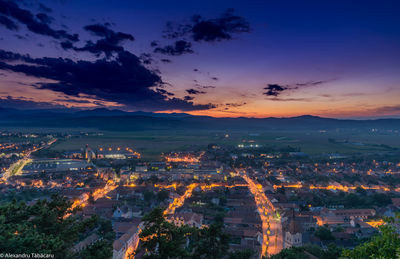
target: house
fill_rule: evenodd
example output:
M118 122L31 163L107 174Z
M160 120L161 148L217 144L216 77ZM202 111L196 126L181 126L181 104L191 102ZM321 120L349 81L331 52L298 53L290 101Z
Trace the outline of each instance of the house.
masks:
M337 216L341 216L347 218L367 218L370 216L374 216L376 213L377 212L373 209L340 209L336 210L332 210L333 214Z
M132 226L137 226L140 224L141 220L140 218L135 218L127 220L125 219L124 219L116 221L112 221L112 225L113 229L116 234L116 239L120 238L123 235L129 231Z
M392 198L391 201L392 199L392 204L398 208L400 208L400 198Z
M300 224L299 224L294 216L294 212L292 217L289 221L289 225L287 227L284 231L284 242L283 247L286 248L302 246L303 244L303 236L302 234L303 230Z
M332 225L341 224L345 224L346 222L343 216L327 215L323 216L322 215L318 216L314 216L314 217L317 221L317 223L319 226L326 225Z
M224 224L230 226L234 226L240 224L242 224L243 220L242 222L243 219L238 217L225 217L224 220Z
M278 208L282 210L288 210L288 209L292 210L294 209L297 213L299 210L299 206L297 204L293 203L276 203L274 204L275 208Z
M211 204L212 203L216 205L219 205L220 201L220 199L218 198L212 198L211 200Z
M138 232L138 227L136 226L132 226L128 231L128 232L123 235L118 239L113 242L113 259L121 259L125 258L128 253L133 252L136 247L137 244L139 239Z
M255 251L260 251L263 239L261 231L262 230L257 228L251 227L244 228L238 227L232 227L226 229L226 233L230 235L230 247L234 250L238 250L251 249Z
M117 207L113 214L113 218L126 218L126 219L134 217L133 216L133 214L132 209L125 206L121 207L123 208Z
M293 208L292 210L292 214L290 218L288 219L289 223L283 230L282 232L284 233L283 248L289 248L293 246L302 246L303 244L303 229L295 216L295 213Z
M243 235L244 239L249 240L255 240L260 244L258 245L262 245L263 241L263 236L261 232L254 228L247 228L243 230Z
M381 208L379 208L377 212L378 212L379 215L382 215L386 217L395 217L396 212L398 211L398 207L397 207L393 205L388 205L388 206Z
M136 166L135 169L136 172L147 172L148 170L147 166L143 165L139 165L141 166Z
M203 223L203 215L191 212L178 212L180 213L175 213L171 218L175 225L181 226L183 225L187 225L199 228L202 227Z
M73 150L75 151L64 152L64 156L67 158L74 159L81 159L83 158L83 154L81 153L84 153L80 150Z
M303 230L308 230L317 228L317 220L311 215L297 215L296 218L297 221L301 226Z
M74 246L72 250L75 252L79 252L96 242L100 238L95 234L91 234L90 236L86 237L86 238L75 245Z

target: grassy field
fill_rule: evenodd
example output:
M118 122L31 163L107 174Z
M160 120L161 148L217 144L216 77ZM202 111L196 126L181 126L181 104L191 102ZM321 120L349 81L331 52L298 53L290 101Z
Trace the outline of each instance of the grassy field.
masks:
M259 144L264 146L285 147L289 146L294 147L298 147L304 152L309 154L330 153L339 153L346 154L368 152L390 151L390 148L400 148L400 137L398 133L394 133L380 134L372 132L340 132L296 131L277 132L273 131L261 132L245 132L189 131L143 131L141 132L106 132L101 136L85 136L62 141L51 147L55 150L74 150L82 148L87 144L93 148L104 147L102 148L130 147L140 152L144 159L158 160L162 152L176 151L203 150L211 143L222 145L236 146L244 141L254 141L255 144ZM227 133L229 137L225 136Z

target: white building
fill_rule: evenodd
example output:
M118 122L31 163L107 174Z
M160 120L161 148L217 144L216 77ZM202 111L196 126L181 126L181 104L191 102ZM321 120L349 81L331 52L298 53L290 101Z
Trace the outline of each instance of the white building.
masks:
M139 238L138 233L139 232L137 226L132 226L128 231L128 232L123 235L118 239L114 241L113 246L113 255L112 259L124 259L130 253L132 253L135 248Z
M290 222L285 232L284 239L284 248L296 247L301 246L303 245L302 234L302 230L301 225L297 223L294 217L293 216L290 220Z

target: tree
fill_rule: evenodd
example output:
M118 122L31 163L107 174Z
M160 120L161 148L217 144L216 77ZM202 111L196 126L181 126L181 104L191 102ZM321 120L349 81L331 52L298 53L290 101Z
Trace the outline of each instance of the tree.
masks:
M376 236L372 237L371 241L362 244L356 247L352 250L347 249L343 251L341 258L346 259L351 258L351 259L374 258L387 258L387 259L400 257L400 237L395 231L394 227L390 225L384 225L380 227L380 234Z
M144 200L148 203L152 202L151 201L154 197L154 193L151 191L145 191L143 195L144 196Z
M255 252L253 250L249 249L244 249L246 250L237 251L229 253L228 258L229 259L250 259L254 257L255 256Z
M72 203L65 198L54 194L50 200L38 200L34 205L30 206L23 202L12 201L12 202L0 205L0 251L4 253L37 253L54 254L54 258L76 258L76 254L71 250L75 243L79 242L79 237L92 230L96 230L98 227L99 218L95 216L85 219L74 216L75 210L70 209ZM112 237L106 245L103 244L104 249L112 252Z
M140 235L140 247L138 252L145 251L143 258L150 258L154 259L163 258L209 258L213 259L222 258L228 254L229 244L229 236L223 230L223 224L215 224L199 229L185 225L181 226L177 226L167 221L164 216L162 208L156 208L142 218L144 227ZM236 258L247 258L245 257L233 257Z
M143 229L139 236L141 241L141 250L147 251L142 258L180 258L188 258L188 252L185 246L187 240L187 236L191 234L192 228L186 226L182 227L176 227L173 223L167 222L163 214L163 210L160 208L156 208L142 218L144 225Z
M159 181L159 178L155 175L151 175L149 179L148 180L149 182L153 184L153 185Z
M207 258L214 259L223 258L224 255L226 255L229 248L229 235L224 232L222 224L212 224L208 227L202 228L195 233L194 240L194 244L192 258Z
M214 218L214 221L218 224L223 224L224 220L225 214L224 212L220 212L216 214Z
M92 191L91 193L90 191L88 198L88 203L90 204L94 204L95 202L93 195Z
M85 249L81 252L79 253L79 257L82 258L89 258L104 259L108 259L112 257L113 253L112 249L109 249L111 241L104 239L102 240L96 241L96 242Z
M367 193L367 192L364 188L360 187L357 187L356 190L357 193L361 195L366 195Z
M112 224L110 220L103 219L99 219L99 223L98 232L101 236L102 238L110 240L114 240L115 238L115 233L113 230Z
M327 227L321 226L319 227L318 227L314 233L314 235L323 241L335 240L333 239L335 239L331 232Z
M341 253L342 249L337 247L333 244L329 244L331 245L328 245L328 249L322 249L321 247L314 245L307 245L299 247L293 247L284 249L279 253L268 258L273 259L310 259L311 255L317 258L324 259L335 259L339 257Z
M285 194L285 187L283 186L277 189L277 193L284 194Z
M309 259L310 257L304 253L305 249L302 247L293 247L285 249L284 249L280 251L281 252L277 254L266 258L275 259Z
M169 198L169 191L167 190L162 190L157 193L157 198L159 201L163 201Z

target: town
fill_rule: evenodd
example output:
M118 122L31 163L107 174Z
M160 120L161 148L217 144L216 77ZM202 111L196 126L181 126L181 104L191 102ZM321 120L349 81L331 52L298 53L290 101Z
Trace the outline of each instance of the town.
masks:
M24 133L1 131L0 148L1 180L0 184L1 202L22 201L31 206L41 200L49 200L55 194L67 197L72 211L62 217L73 217L85 220L98 217L100 221L111 226L106 235L95 226L82 234L74 241L71 253L82 256L85 250L106 239L111 243L110 252L113 258L140 258L148 252L142 246L146 239L140 236L145 227L143 218L157 208L162 208L165 219L176 226L189 226L200 230L217 223L223 225L223 230L229 237L229 254L247 252L247 258L271 257L286 249L308 245L318 247L323 250L332 249L351 249L371 238L378 233L386 218L395 216L400 209L400 168L399 151L392 150L383 154L360 154L356 156L347 156L340 154L330 154L311 156L292 148L281 150L268 149L252 140L249 145L240 143L234 145L206 144L204 150L183 151L177 150L161 153L158 160L145 160L135 146L117 146L112 143L104 143L100 146L92 146L83 142L79 149L55 151L52 147L62 142L96 133L82 132L69 134L49 132L43 133Z

